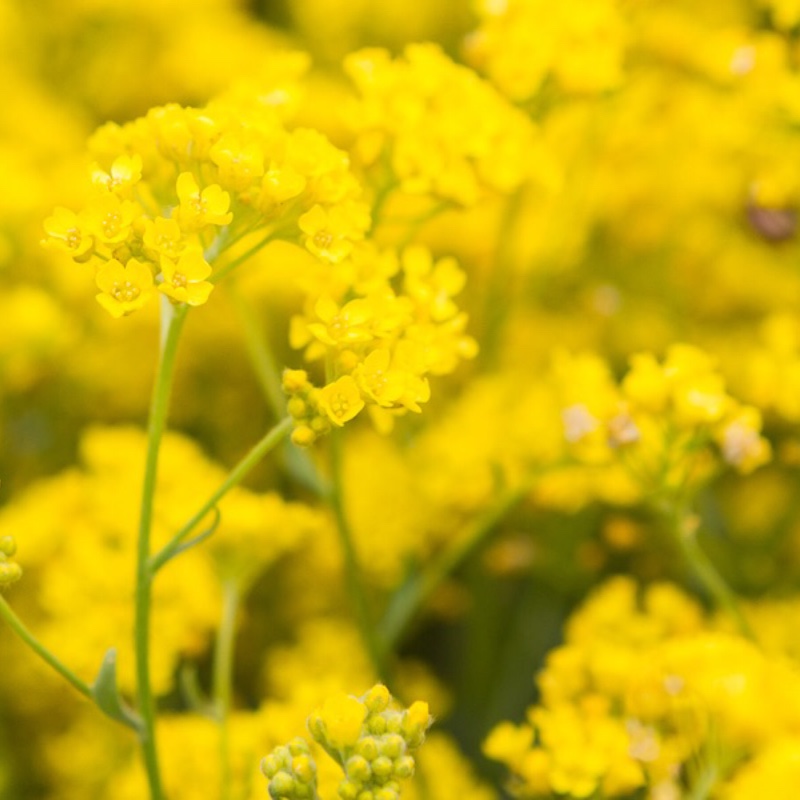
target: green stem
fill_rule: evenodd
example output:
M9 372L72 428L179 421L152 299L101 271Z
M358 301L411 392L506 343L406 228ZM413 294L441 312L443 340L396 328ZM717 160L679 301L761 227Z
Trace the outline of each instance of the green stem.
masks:
M231 287L230 296L240 319L250 362L265 397L277 418L282 416L286 409L286 397L283 392L280 371L269 347L269 343L257 321L251 305L235 288ZM318 496L324 496L328 490L306 448L290 447L285 450L286 469L300 483L309 488Z
M452 202L444 200L436 203L427 210L409 222L409 227L405 235L400 240L397 245L397 250L403 250L414 240L423 226L443 212L452 207Z
M241 322L246 346L256 377L269 404L275 416L279 418L285 413L286 403L286 398L281 385L281 380L278 368L270 350L266 345L265 338L251 307L234 287L230 287L229 295Z
M134 636L135 642L137 695L142 724L140 739L152 800L163 800L164 796L160 778L155 735L155 705L150 680L149 654L150 650L150 618L153 573L149 567L150 543L159 451L162 437L165 428L178 342L189 306L173 306L164 298L162 305L162 333L160 354L149 414L147 451L141 505L137 553Z
M505 491L492 506L487 509L469 525L463 534L457 537L453 545L443 552L436 561L405 590L395 595L395 600L389 607L381 623L382 642L387 651L391 651L398 643L419 610L441 583L474 553L502 520L526 495L530 489L530 482L526 481L516 487Z
M94 702L94 697L90 686L80 679L66 666L30 632L8 604L4 597L0 594L0 615L20 638L43 660L64 678L79 692Z
M522 191L518 190L508 198L499 226L493 267L488 277L483 308L483 326L484 334L481 339L481 358L486 365L493 364L498 352L504 326L509 318L509 301L515 297L515 291L509 291L513 276L512 271L514 230L522 208Z
M382 213L386 202L394 189L398 186L394 180L388 180L381 188L376 195L371 212L371 230L374 234L375 229L380 225Z
M154 574L176 553L183 541L229 491L240 483L254 467L258 465L269 452L288 435L292 427L292 420L287 416L269 430L237 464L219 486L192 517L188 520L174 537L155 555L149 561L149 569Z
M694 776L691 787L687 795L686 800L708 800L712 795L713 790L718 787L722 777L716 764L712 763L707 763Z
M231 708L233 661L236 625L240 602L240 588L237 579L229 578L223 582L223 601L222 616L214 650L213 696L216 715L220 728L220 738L219 742L221 773L220 800L229 800L232 783L230 748L229 716Z
M735 595L714 564L701 547L697 538L699 521L696 515L681 507L672 507L662 511L670 533L685 559L699 580L719 607L725 610L735 622L741 635L751 640L755 640L753 631L742 612Z
M379 678L387 680L388 671L386 662L387 648L381 647L371 615L363 579L363 574L359 564L352 533L344 506L343 483L343 430L334 430L331 434L331 489L329 497L344 558L345 578L360 634L374 668Z

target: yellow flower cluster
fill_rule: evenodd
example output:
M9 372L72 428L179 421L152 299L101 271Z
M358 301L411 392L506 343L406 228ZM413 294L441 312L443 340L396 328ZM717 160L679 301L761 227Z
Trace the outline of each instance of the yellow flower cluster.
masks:
M617 386L606 367L599 359L566 359L557 365L563 389L562 416L564 435L580 459L596 462L620 458L642 489L648 492L678 493L702 479L719 459L746 474L770 459L770 444L760 435L761 417L757 408L740 404L730 396L711 356L694 346L677 344L670 347L663 363L648 353L632 356L628 372Z
M9 536L4 536L0 538L0 588L4 588L20 579L22 572L22 568L16 562L12 560L16 552L16 543L13 537Z
M357 134L356 151L364 164L376 171L375 181L384 189L398 183L404 192L431 196L465 206L473 205L488 192L511 192L541 167L541 147L531 121L468 68L453 63L436 44L416 44L407 46L402 57L393 60L387 51L378 49L363 50L346 57L345 66L359 93L359 98L349 110L348 117Z
M754 644L739 637L714 631L696 604L671 584L653 584L638 599L635 581L618 577L599 589L568 622L566 644L552 652L538 680L541 697L539 705L528 709L528 721L519 726L504 721L491 732L483 747L488 755L505 763L513 773L512 790L517 797L540 797L552 792L569 797L626 797L645 784L660 797L688 797L702 785L723 786L729 778L750 785L748 775L775 748L782 748L800 721L800 709L796 700L800 684L797 671L781 657L768 658Z
M252 800L266 793L257 766L261 753L273 797L393 800L413 767L421 780L403 787L404 798L484 800L494 794L476 781L457 747L484 737L500 705L530 693L531 664L542 666L535 706L494 730L485 748L511 769L513 792L523 797L751 800L798 784L800 507L796 466L800 461L800 237L798 0L650 4L612 0L436 0L416 5L394 0L284 0L278 4L235 0L75 0L70 4L0 2L0 71L8 94L0 109L0 167L7 185L0 202L0 420L2 472L14 478L0 521L25 550L25 578L0 602L13 624L0 626L0 796L25 794L30 783L47 800L225 797ZM230 463L272 418L288 414L263 441L277 449L248 479L282 493L234 487L201 521L193 516L230 476L186 438L168 434L141 487L146 440L140 428L91 428L92 421L142 420L152 375L157 315L177 321L212 296L216 314L199 309L180 350L170 405L156 383L168 426L198 434L204 450ZM130 731L106 734L85 696L108 688L107 676L88 685L110 646L119 650L117 681L145 749L145 770ZM427 697L435 714L452 701L454 739L437 734L418 754L412 750L431 721L427 705L398 710L379 686L360 699L343 693L381 678L400 696ZM15 635L14 616L78 677L71 697ZM571 616L563 646L543 655L579 592L622 570L653 584L614 579ZM314 457L278 442L292 423L295 446L335 433L330 485ZM20 576L11 538L0 535L0 590ZM93 272L101 314L86 314L85 271ZM77 155L89 130L108 118L91 141L90 179ZM136 520L153 499L144 517L133 615ZM311 708L314 742L292 740ZM679 573L710 611L670 583ZM451 388L431 402L436 376L446 375ZM452 373L475 355L463 386ZM46 219L47 249L35 247L42 220ZM134 681L131 627L141 656ZM310 54L285 52L286 35Z
M466 276L451 257L435 260L429 250L420 246L407 247L398 258L391 250L380 253L365 244L337 267L335 285L309 302L307 313L292 318L290 340L293 347L304 348L306 360L325 359L329 380L319 389L312 386L305 371L289 370L284 376L284 389L291 397L288 408L296 423L292 441L306 446L332 426L342 426L368 406L376 422L383 428L390 426L393 416L410 411L419 413L431 396L427 374L440 375L452 372L462 358L472 358L478 350L475 340L465 333L468 316L459 310L453 298L462 290Z
M174 302L195 306L205 303L215 283L236 266L244 255L274 239L301 240L308 250L326 262L335 263L344 258L369 227L368 209L358 201L359 185L349 171L348 155L334 147L322 134L310 129L286 130L274 108L267 103L244 106L234 98L218 100L199 110L171 105L153 109L146 116L123 126L109 123L95 134L90 148L97 161L91 171L93 190L85 207L78 213L60 207L45 221L46 243L69 254L76 262L93 261L96 265L97 300L114 318L139 310L159 292Z
M552 77L565 92L598 92L618 87L623 77L623 65L626 47L626 25L619 0L569 0L554 6L538 0L477 0L476 5L480 19L480 27L471 36L468 43L470 56L505 94L517 101L527 100L539 91L547 78Z
M378 684L360 698L342 694L328 698L322 707L309 716L308 727L311 735L342 768L345 775L337 790L341 800L371 799L376 800L399 800L400 782L414 775L415 763L412 753L423 744L427 730L433 722L426 703L417 701L404 711L393 708L391 695L385 686ZM316 768L305 740L299 739L284 747L279 747L262 760L262 771L269 780L269 791L274 800L288 799L297 800L316 796Z

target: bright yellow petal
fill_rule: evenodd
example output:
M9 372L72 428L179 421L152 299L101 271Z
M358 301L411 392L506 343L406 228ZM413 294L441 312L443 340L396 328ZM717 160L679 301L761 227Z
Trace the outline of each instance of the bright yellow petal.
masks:
M97 287L106 293L111 292L115 283L121 282L128 280L128 276L122 264L114 258L99 267L95 277Z
M210 265L204 259L201 251L197 250L189 250L181 255L175 271L184 275L189 282L203 281L210 275L212 270Z

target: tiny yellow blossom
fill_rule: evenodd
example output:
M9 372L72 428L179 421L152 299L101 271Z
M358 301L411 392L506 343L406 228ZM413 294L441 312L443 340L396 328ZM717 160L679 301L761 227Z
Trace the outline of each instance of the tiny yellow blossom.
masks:
M308 332L325 344L334 346L368 342L373 338L371 328L375 315L372 305L365 299L354 299L340 308L330 296L324 294L316 302L314 310L321 323L314 322L307 325Z
M354 745L358 739L361 732L361 728L367 714L367 707L356 698L345 694L340 694L327 699L317 714L324 726L328 742L335 747L344 748Z
M124 154L117 157L113 162L108 172L104 171L99 165L94 165L91 172L91 179L93 184L113 192L120 193L131 188L142 179L142 160L139 154L130 155Z
M306 235L305 244L308 250L323 260L333 263L338 263L352 251L354 241L362 239L369 226L369 216L365 206L359 203L349 203L331 207L327 210L320 205L316 205L298 219L298 224L302 232Z
M186 303L192 306L198 306L206 302L214 285L205 279L211 274L211 267L204 259L201 251L193 249L183 252L176 263L163 255L161 259L161 266L163 282L158 285L158 290L176 302Z
M65 252L78 261L90 258L93 245L93 239L78 215L64 207L57 207L44 223L44 228L48 238L44 240L43 244L57 248Z
M341 427L344 423L352 419L363 409L365 404L355 380L352 376L346 375L334 382L320 389L317 398L318 405L321 412L334 424Z
M258 201L259 207L266 212L271 212L274 206L295 198L305 190L307 183L306 178L294 169L290 165L272 162L263 176L261 183L261 191Z
M162 255L172 259L177 259L187 244L180 226L176 220L172 218L157 217L153 220L146 220L144 224L143 242L145 250L150 257L157 261Z
M760 436L761 420L758 410L751 407L744 407L726 421L716 437L724 459L742 473L748 473L769 461L771 453L770 443Z
M380 348L371 352L357 368L353 373L360 387L368 397L372 398L378 405L389 408L399 403L406 390L405 372L390 369L391 351L386 348Z
M115 245L124 242L129 236L134 222L140 213L138 207L132 202L121 199L117 196L109 193L94 197L83 213L82 217L85 221L86 227L97 240L108 245Z
M223 226L229 224L234 216L230 211L230 195L217 184L209 185L201 191L199 186L193 175L188 172L183 172L177 177L176 190L180 205L176 213L176 217L183 230L197 230L211 224Z
M237 191L242 190L264 174L264 154L258 143L253 141L245 143L235 135L229 134L221 137L211 148L209 152L209 157L219 168L219 180L222 185Z
M153 275L149 266L135 259L129 259L125 266L113 258L99 268L96 275L96 284L101 291L97 296L97 300L113 317L118 318L129 314L143 307L153 294Z

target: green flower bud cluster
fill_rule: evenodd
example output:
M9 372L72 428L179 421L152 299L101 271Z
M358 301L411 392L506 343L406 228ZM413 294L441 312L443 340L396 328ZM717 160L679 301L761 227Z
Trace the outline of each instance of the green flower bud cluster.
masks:
M16 543L13 537L9 536L0 537L0 589L1 589L19 580L22 574L22 570L20 566L10 559L16 554Z
M261 766L262 773L269 779L268 790L273 800L317 800L317 780L316 765L306 741L299 737L292 740L288 745L275 748L269 755L262 759Z
M415 702L407 709L392 708L393 699L388 689L379 683L360 698L343 694L331 697L308 718L308 727L311 735L342 768L345 775L338 788L339 800L400 800L400 781L414 776L415 764L412 752L422 745L427 731L433 721L426 702ZM317 800L316 766L307 742L297 737L287 745L278 747L261 761L261 771L269 779L268 791L273 800Z
M305 370L287 370L283 372L282 388L288 396L287 409L294 422L294 429L291 436L292 441L296 446L307 447L314 443L319 437L330 432L332 423L320 413L317 399L320 391L312 385Z
M392 697L385 685L376 685L361 698L346 696L331 699L308 719L308 725L311 735L343 768L345 775L337 790L341 800L398 800L400 793L400 781L412 777L415 769L415 762L411 753L424 742L426 732L433 721L425 702L416 702L408 709L400 710L391 707Z

